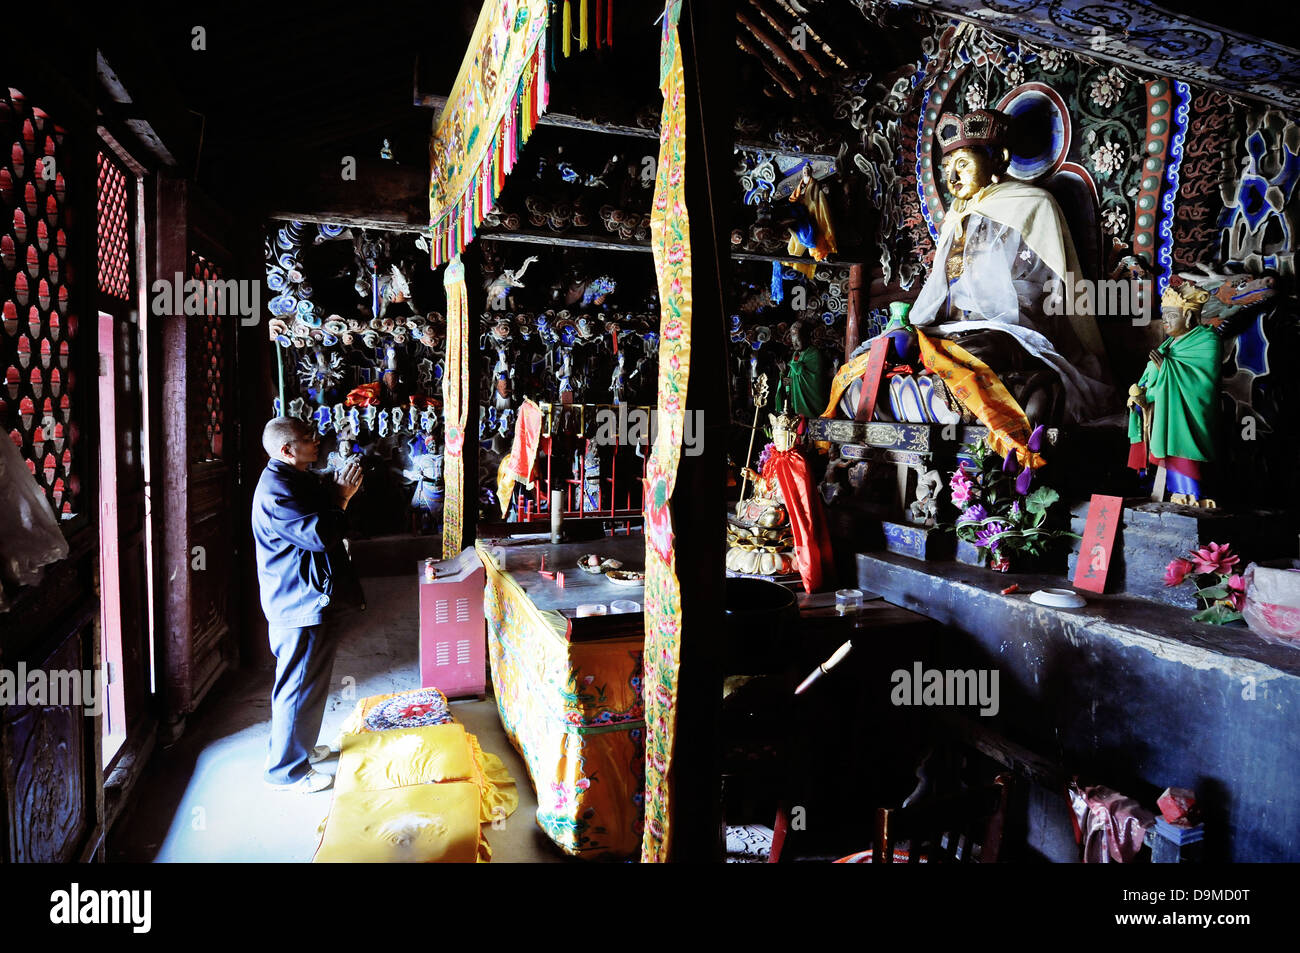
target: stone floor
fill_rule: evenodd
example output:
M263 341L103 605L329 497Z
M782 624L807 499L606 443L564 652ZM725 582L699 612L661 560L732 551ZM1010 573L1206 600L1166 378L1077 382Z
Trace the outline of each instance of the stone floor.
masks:
M309 862L318 842L317 828L329 811L331 792L305 795L271 791L260 782L270 721L269 696L273 672L268 669L243 669L226 674L186 725L185 733L174 746L156 751L133 793L131 807L109 835L107 846L109 860L127 862ZM419 687L417 580L411 575L365 579L368 606L362 623L347 634L336 658L321 739L333 739L358 698ZM536 801L524 764L504 734L493 699L452 703L453 714L478 738L485 751L499 755L518 784L521 804L502 829L487 831L495 862L557 862L569 859L547 839L535 823ZM332 774L338 762L334 758L316 767Z

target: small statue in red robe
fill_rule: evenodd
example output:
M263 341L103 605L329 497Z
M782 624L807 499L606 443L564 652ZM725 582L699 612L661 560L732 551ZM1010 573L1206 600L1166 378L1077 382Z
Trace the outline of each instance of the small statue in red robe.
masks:
M769 417L773 428L773 445L760 474L747 467L741 472L754 483L754 495L738 504L737 517L729 529L730 549L727 568L746 574L778 575L797 567L806 592L814 592L833 582L834 573L829 534L821 504L806 460L796 447L798 418L787 413Z

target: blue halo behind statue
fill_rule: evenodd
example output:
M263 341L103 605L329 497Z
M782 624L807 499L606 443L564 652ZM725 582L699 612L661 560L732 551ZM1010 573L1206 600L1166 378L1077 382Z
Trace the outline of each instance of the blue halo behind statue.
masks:
M1065 160L1071 143L1071 131L1069 115L1063 100L1055 90L1043 83L1032 82L1022 84L1009 92L1001 99L997 108L1012 117L1008 145L1012 154L1008 174L1023 181L1037 181L1057 172Z

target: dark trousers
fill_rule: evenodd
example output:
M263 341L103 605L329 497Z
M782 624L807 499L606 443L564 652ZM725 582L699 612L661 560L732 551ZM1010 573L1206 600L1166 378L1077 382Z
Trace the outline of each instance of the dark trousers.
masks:
M272 723L265 778L271 784L290 784L307 775L311 769L308 757L317 740L329 691L330 678L341 631L336 620L327 620L317 625L305 627L269 627L270 646L277 660L272 696Z

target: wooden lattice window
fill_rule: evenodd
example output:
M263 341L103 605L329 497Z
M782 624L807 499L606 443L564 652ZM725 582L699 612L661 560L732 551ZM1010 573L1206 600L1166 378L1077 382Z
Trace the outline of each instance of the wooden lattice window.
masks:
M0 370L5 382L0 394L0 426L19 449L28 467L57 513L66 520L78 514L81 482L74 468L78 430L72 419L75 356L79 348L77 315L69 313L68 220L68 195L63 170L71 167L64 131L43 110L32 107L18 89L0 87L0 315L4 319L0 340Z
M199 443L209 459L224 459L223 449L225 360L223 318L218 313L216 296L209 292L209 281L222 280L222 267L193 251L189 254L191 277L203 283L205 303L203 321L203 329L199 351L201 387L204 401L198 416L203 428L203 436Z
M98 282L100 291L118 299L129 300L131 290L130 231L131 184L126 174L102 152L97 154L98 182Z

